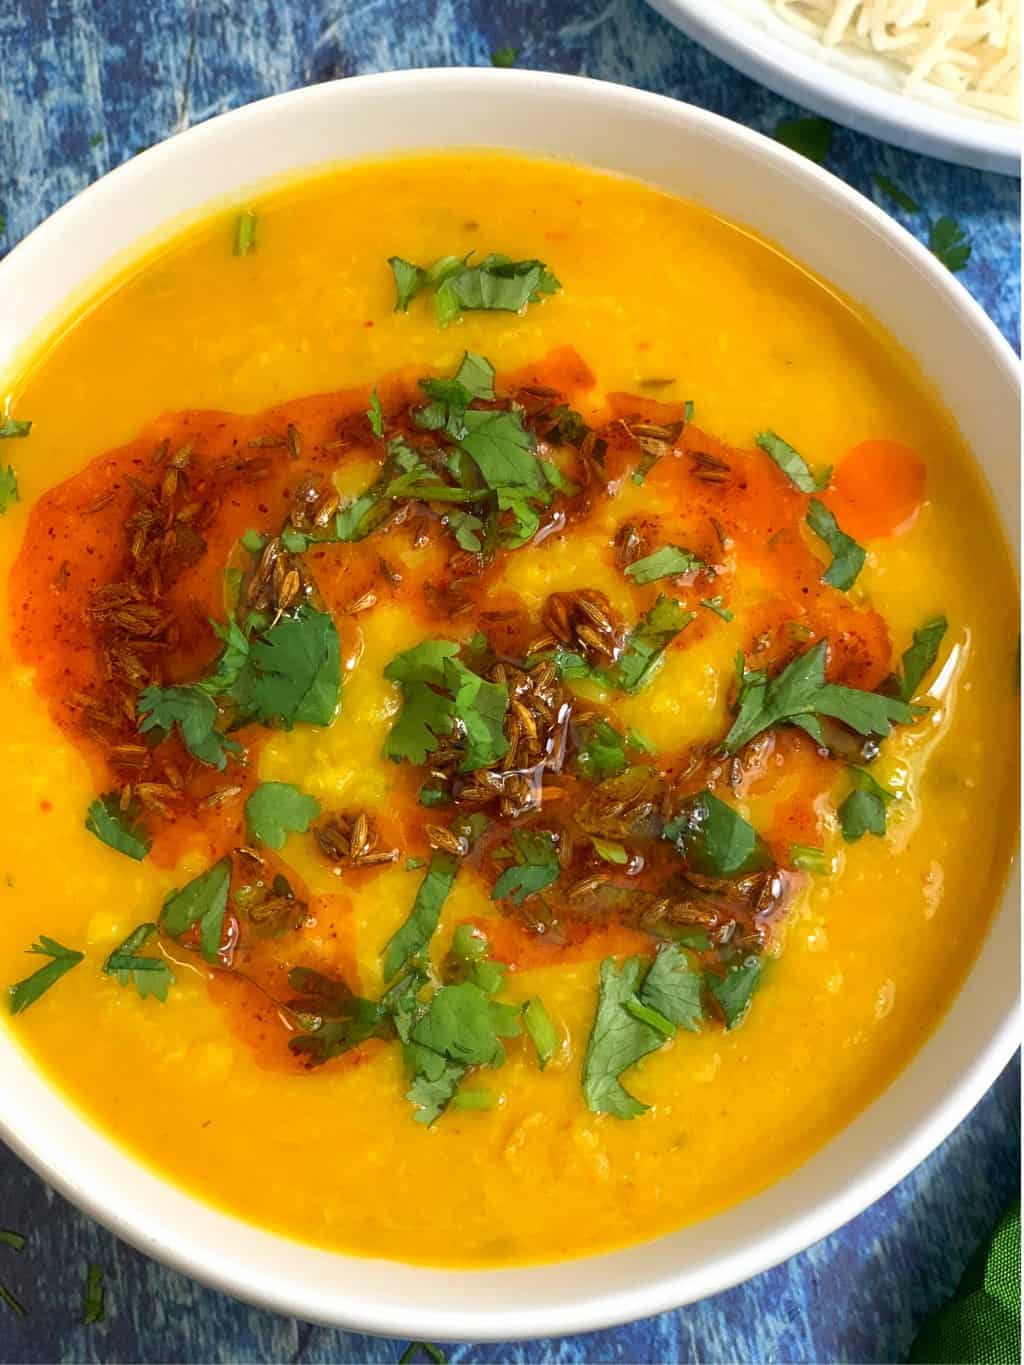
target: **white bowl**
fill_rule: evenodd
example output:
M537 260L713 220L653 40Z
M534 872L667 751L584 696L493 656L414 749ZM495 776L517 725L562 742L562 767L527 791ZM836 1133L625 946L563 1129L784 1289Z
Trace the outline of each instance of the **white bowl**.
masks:
M979 454L1011 537L1017 503L1018 376L1012 352L976 304L924 248L869 202L803 158L742 127L672 100L596 81L522 71L444 70L362 77L275 97L184 132L111 173L49 219L0 264L0 374L19 343L116 254L185 211L263 179L324 161L431 147L494 145L556 156L636 177L754 226L862 302L911 350L961 420L965 437ZM643 1246L558 1266L475 1272L439 1270L347 1257L293 1243L214 1210L160 1179L77 1113L0 1027L0 1132L49 1183L142 1251L227 1292L299 1318L426 1340L499 1339L578 1332L648 1315L720 1291L787 1258L853 1217L897 1182L954 1128L995 1079L1017 1046L1018 921L1011 887L965 986L936 1033L891 1087L822 1151L774 1187L719 1216Z
M1021 125L960 105L943 93L928 87L919 94L906 93L900 69L874 53L827 48L814 36L802 32L782 18L766 0L648 0L665 18L739 71L809 109L869 135L907 149L976 168L1016 176L1020 174L1022 135Z

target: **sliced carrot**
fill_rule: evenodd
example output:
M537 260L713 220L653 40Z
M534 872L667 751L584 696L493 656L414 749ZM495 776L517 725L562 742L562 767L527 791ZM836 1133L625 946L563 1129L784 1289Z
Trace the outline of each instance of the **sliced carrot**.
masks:
M854 447L843 459L834 473L831 486L823 499L836 516L842 529L859 541L901 534L913 525L925 496L927 472L923 461L911 448L897 442L885 440L869 440Z

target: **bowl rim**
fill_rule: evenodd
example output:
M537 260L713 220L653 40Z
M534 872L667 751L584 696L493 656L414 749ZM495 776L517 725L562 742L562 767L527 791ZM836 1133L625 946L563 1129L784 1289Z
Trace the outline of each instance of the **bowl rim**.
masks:
M211 1242L191 1241L187 1219L154 1233L144 1208L131 1205L110 1176L92 1183L63 1169L69 1158L56 1137L37 1150L40 1126L17 1110L0 1114L0 1137L51 1185L132 1246L198 1281L274 1312L375 1334L431 1340L498 1341L590 1331L661 1312L726 1289L775 1266L831 1233L886 1193L947 1137L997 1078L1020 1043L1018 1002L1011 999L993 1030L940 1101L926 1105L894 1143L858 1175L819 1204L799 1210L737 1252L720 1254L699 1271L670 1269L640 1287L606 1285L602 1293L545 1306L487 1308L467 1318L454 1309L420 1306L401 1312L335 1285L320 1287L284 1277L284 1288ZM141 171L218 145L225 137L252 136L272 125L279 112L301 105L330 107L334 100L416 88L422 96L445 87L486 94L496 81L517 86L525 99L533 89L600 104L611 118L617 109L648 110L674 122L681 136L695 127L747 151L841 203L923 274L989 349L993 363L1011 385L1019 386L1018 364L1012 349L979 305L919 241L869 200L832 175L764 135L715 114L660 95L584 77L519 70L476 68L429 68L348 78L265 98L177 134L102 177L45 220L0 263L0 289L22 269L35 270L73 221L92 212L115 187L128 192ZM145 1173L153 1185L234 1226L254 1231L235 1215L223 1213L157 1173L96 1125L24 1055L23 1074L34 1077L65 1118L91 1128L111 1157ZM441 1272L472 1278L496 1275L512 1283L519 1269ZM21 1058L18 1043L0 1027L0 1061L7 1046ZM329 1253L339 1263L369 1264L366 1258ZM285 1249L298 1246L285 1236L265 1232ZM537 155L536 148L503 144L506 149Z
M799 43L788 43L767 24L734 7L735 0L708 5L705 0L647 0L661 16L747 76L818 113L861 132L915 152L1005 175L1020 176L1022 145L1022 125L996 120L934 100L885 89L881 83L830 62L828 48L819 55L805 51ZM775 18L765 3L766 21Z

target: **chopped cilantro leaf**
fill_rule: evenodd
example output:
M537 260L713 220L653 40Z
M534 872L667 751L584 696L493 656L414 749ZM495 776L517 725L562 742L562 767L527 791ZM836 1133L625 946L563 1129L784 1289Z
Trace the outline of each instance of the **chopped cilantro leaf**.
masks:
M877 171L873 176L874 184L892 201L909 213L920 213L920 205L908 194L898 186L889 177Z
M24 1235L12 1230L0 1229L0 1245L8 1247L17 1252L22 1251L27 1243L27 1239Z
M431 1343L416 1341L410 1342L399 1360L399 1365L412 1365L416 1360L417 1352L421 1352L429 1358L433 1365L447 1365L447 1356L441 1349Z
M227 694L237 705L240 719L264 724L277 722L289 730L296 723L324 726L331 724L338 707L340 690L340 651L337 631L332 616L304 603L294 616L284 617L251 643L247 661Z
M933 254L953 273L958 273L966 267L970 258L972 247L961 227L956 221L946 216L942 216L932 224L929 236L929 247Z
M540 998L532 997L523 1007L523 1020L526 1030L536 1050L539 1068L543 1071L547 1064L555 1054L559 1046L558 1034Z
M845 592L854 585L866 559L866 551L851 537L841 530L835 517L829 508L817 498L811 498L805 521L812 531L825 542L834 557L822 578L823 582Z
M102 1323L105 1317L105 1292L102 1268L94 1264L89 1264L83 1296L83 1325L87 1326Z
M400 257L395 256L388 259L388 263L392 270L396 289L395 311L407 312L410 302L426 286L426 274L422 269Z
M789 860L792 866L804 871L826 874L831 872L831 860L822 848L794 843L790 845Z
M518 51L514 46L507 45L497 48L492 51L491 58L492 65L499 68L511 68L515 63L518 55Z
M199 924L200 944L203 957L209 962L217 963L222 940L224 917L227 907L231 868L231 857L225 857L181 888L170 892L164 900L160 918L163 930L171 936L179 939L195 925Z
M458 510L447 514L445 518L445 524L455 537L456 541L460 548L471 553L480 553L483 547L481 537L485 527L484 521L470 513Z
M350 1051L374 1037L394 1037L393 1025L383 1005L355 995L344 982L334 980L312 969L299 967L289 971L289 983L293 989L303 992L304 998L289 1002L289 1008L315 1025L309 1031L289 1039L289 1050L306 1058L309 1065L318 1065Z
M495 370L492 364L484 357L466 350L455 376L456 381L466 389L474 399L492 400L495 396L494 387Z
M686 574L705 567L704 562L690 551L674 545L668 545L660 548L649 555L629 565L624 571L637 585L646 585L659 579Z
M664 835L674 843L689 865L703 875L717 877L739 877L764 868L770 864L770 855L754 827L709 789L687 799L681 812L665 826Z
M589 1109L596 1113L608 1113L620 1118L633 1118L647 1109L623 1087L619 1079L621 1074L643 1057L661 1047L665 1039L659 1031L629 1012L626 1006L629 1001L636 1000L646 965L641 957L630 957L618 969L614 958L607 958L601 963L598 1004L584 1059L582 1077L583 1095Z
M717 595L707 599L701 599L700 604L703 607L713 612L726 622L731 622L734 618L734 614L724 606L724 599L721 595Z
M913 712L904 701L825 682L826 641L822 639L770 681L765 673L743 673L738 714L724 742L725 751L732 755L763 731L785 723L795 724L807 731L818 745L825 743L817 717L824 715L839 720L861 735L889 735L893 723L907 723L913 720Z
M521 905L526 897L541 892L556 881L560 870L554 837L549 831L527 831L515 830L512 836L516 862L501 874L494 886L491 895L492 901L510 898L515 905Z
M426 874L418 890L409 916L391 938L385 948L383 970L385 978L390 981L424 952L438 924L442 907L451 889L460 865L459 857L439 850L432 854Z
M223 735L216 727L218 712L215 702L205 691L196 685L164 687L151 685L139 693L137 705L140 718L139 729L143 734L156 729L162 730L165 738L177 726L183 742L190 753L201 762L222 771L226 766L228 753L240 753L240 746Z
M139 811L132 805L122 812L118 794L111 792L96 798L89 807L84 827L107 845L131 858L140 861L146 857L151 845L151 840L144 826L139 823Z
M66 948L54 939L41 935L28 951L32 953L50 957L52 961L40 968L30 976L9 988L11 1014L18 1014L24 1012L69 971L83 960L84 953Z
M509 746L503 728L509 700L507 684L487 682L455 659L445 659L445 684L453 698L454 714L461 727L464 749L459 771L466 772L489 766L507 752Z
M283 849L288 832L305 833L309 828L310 822L320 814L320 804L316 799L288 783L268 782L259 785L246 800L245 809L249 839L261 841L273 849Z
M382 438L384 433L382 405L375 388L371 395L367 415L372 432L377 438Z
M618 682L624 691L635 692L649 681L665 649L693 619L693 613L684 609L679 602L660 594L655 604L641 619L630 633L618 663Z
M15 1314L21 1317L26 1316L27 1311L23 1304L0 1282L0 1301L4 1302Z
M543 295L557 292L562 287L543 262L535 260L513 261L503 255L491 253L474 266L454 256L444 257L425 270L399 257L389 258L396 285L396 311L407 311L410 302L424 289L435 289L435 310L439 324L446 325L458 318L463 311L501 311L520 312Z
M0 439L19 438L24 438L29 435L33 424L31 420L19 419L8 417L0 417Z
M439 739L452 733L457 720L464 753L459 768L465 772L487 766L506 752L509 745L503 727L508 705L508 686L486 681L455 658L459 646L449 641L427 641L395 657L385 671L385 677L401 686L404 703L385 744L385 755L393 760L422 764Z
M498 1103L498 1097L493 1091L485 1089L475 1089L471 1090L460 1090L455 1093L451 1101L451 1108L462 1110L485 1111L494 1109Z
M224 627L211 619L210 625L224 646L216 661L211 675L198 681L195 686L211 696L220 696L231 689L249 658L250 644L248 637L232 617Z
M738 1025L747 1013L753 993L759 983L762 967L761 961L755 957L748 957L743 961L730 966L723 977L707 975L706 982L708 991L718 1003L723 1013L726 1029L730 1030Z
M899 696L909 703L934 665L940 647L948 628L948 622L944 616L936 616L914 631L912 645L902 654L902 673L899 679Z
M855 784L854 788L838 808L838 817L845 842L856 842L867 832L881 838L885 836L887 825L887 806L895 799L895 794L879 784L867 770L851 765L848 770Z
M20 500L16 473L12 466L0 467L0 516L4 515L11 507Z
M832 123L823 118L812 116L785 119L779 122L775 131L775 138L786 146L820 165L826 161L831 149L834 130Z
M768 430L757 435L755 439L756 445L766 453L799 491L809 494L819 491L826 486L831 475L831 470L824 471L820 479L816 479L800 454L787 442L772 431Z
M598 780L616 776L629 766L623 738L607 721L598 720L581 729L579 745L576 756L576 765L583 776L591 780Z
M390 731L384 750L386 757L396 762L404 760L417 764L422 764L439 739L450 734L454 726L454 704L451 698L440 691L445 681L444 662L458 653L458 645L452 642L429 640L396 656L385 670L384 676L401 687L403 695L403 706Z
M650 966L640 992L640 1000L675 1025L692 1032L697 1032L704 1013L701 998L702 974L693 970L685 953L678 944L669 944L660 949Z
M176 982L171 968L163 958L142 955L141 950L158 930L156 923L144 923L136 928L121 945L108 956L102 969L104 973L115 976L122 988L132 981L142 999L152 996L166 1003L168 987Z
M236 256L244 256L250 254L256 247L256 234L257 216L252 209L245 209L236 219L235 226L233 251Z

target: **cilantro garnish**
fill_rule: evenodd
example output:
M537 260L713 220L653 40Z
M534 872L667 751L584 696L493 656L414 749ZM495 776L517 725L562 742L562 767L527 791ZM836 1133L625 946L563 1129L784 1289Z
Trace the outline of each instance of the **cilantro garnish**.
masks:
M818 499L812 498L807 512L806 521L811 530L825 542L834 557L822 578L822 582L846 592L855 582L866 560L866 552L854 539L841 530L835 517L829 508Z
M813 846L798 844L790 844L789 860L792 865L800 870L824 874L831 872L831 860L823 849Z
M701 599L700 605L716 614L725 622L731 622L734 618L734 614L724 606L724 599L721 595L717 595L707 599Z
M19 419L8 417L0 417L0 439L19 438L24 438L28 436L33 424L31 420Z
M764 672L745 673L741 655L739 661L741 680L738 714L724 742L725 751L732 755L763 731L782 724L794 724L805 730L818 745L825 745L818 716L830 716L862 735L889 735L893 723L908 723L915 718L911 709L904 701L824 681L827 643L823 638L770 681Z
M438 925L442 907L451 889L460 865L460 858L437 849L432 855L425 875L417 892L410 914L388 942L384 951L383 973L386 979L391 980L422 954Z
M105 1292L102 1268L94 1264L89 1264L83 1296L83 1325L88 1326L104 1322L105 1317Z
M367 415L373 434L379 438L383 437L383 409L378 395L375 388L371 395Z
M706 979L708 991L718 1003L723 1013L726 1029L730 1030L740 1023L748 1011L752 995L760 980L762 964L758 958L751 956L739 963L732 964L721 978L709 974Z
M409 1343L399 1360L399 1365L412 1365L416 1358L416 1352L423 1352L434 1365L447 1365L447 1356L438 1346L426 1342L414 1341Z
M209 624L224 646L214 665L213 672L207 677L198 681L195 686L212 697L221 695L229 690L236 682L250 655L250 640L232 617L224 626L211 619Z
M133 805L122 811L118 794L111 792L96 798L89 807L84 827L107 845L131 858L140 861L146 857L151 845L151 840L145 828L140 822L138 809Z
M497 48L492 51L491 58L492 65L499 68L511 68L515 63L518 55L518 51L514 46L507 45Z
M397 256L388 259L396 284L396 311L406 312L410 303L423 289L435 289L435 307L438 320L443 326L456 319L464 311L496 311L523 312L529 303L538 301L542 295L556 293L562 286L543 262L536 260L513 261L506 256L492 253L473 266L456 257L443 257L426 270Z
M12 1230L0 1229L0 1245L8 1247L17 1252L22 1251L27 1243L27 1239L24 1235Z
M539 1068L543 1071L558 1049L559 1043L558 1034L540 998L533 997L523 1007L523 1020L526 1030L536 1050Z
M481 536L485 529L485 524L481 519L470 513L462 511L455 511L446 516L445 523L454 536L460 548L471 553L480 553L483 547Z
M505 1060L502 1039L519 1036L520 1032L520 1007L495 1001L475 982L465 981L439 989L408 1029L404 1053L414 1080L407 1096L416 1108L415 1121L427 1124L433 1123L451 1101L469 1068L475 1066L499 1067Z
M910 701L935 663L943 639L948 628L948 622L944 616L936 616L914 631L912 645L902 654L902 673L898 680L899 695L906 703Z
M662 578L678 576L706 567L701 559L690 551L674 545L666 545L629 565L624 571L637 585L645 585Z
M251 253L256 247L256 236L257 214L251 209L247 209L238 215L235 223L233 253L237 256L244 256Z
M920 213L920 205L908 194L898 186L889 177L877 171L873 176L874 183L880 191L900 207L909 213Z
M11 507L20 500L16 473L12 466L0 467L0 515L4 515Z
M788 147L820 165L825 163L831 149L834 130L832 123L823 118L812 116L784 119L778 123L774 135L776 139Z
M104 973L115 976L122 987L132 982L143 1000L152 995L162 1003L166 1002L168 988L176 981L169 964L162 958L143 955L140 951L158 930L156 923L144 923L136 928L121 945L108 956L102 969Z
M624 739L607 721L598 720L582 728L576 758L576 765L583 776L591 780L598 780L619 775L628 765Z
M250 839L260 841L275 849L283 848L288 832L304 833L320 812L320 804L316 799L288 783L268 782L259 785L248 798L245 805L247 828Z
M958 273L966 267L971 255L972 247L963 230L956 221L946 216L942 216L932 224L929 236L929 247L933 254L953 273Z
M582 1080L584 1099L593 1113L605 1112L620 1118L633 1118L647 1109L621 1085L620 1076L641 1058L661 1047L676 1025L695 1030L701 1017L700 976L691 969L686 955L675 945L664 946L649 967L642 957L627 958L618 969L612 957L601 963L597 1009L584 1060Z
M457 721L463 750L460 771L468 771L487 766L505 753L509 745L502 726L508 707L508 686L486 681L455 658L460 646L451 641L427 641L396 656L385 670L385 677L401 686L404 703L385 744L385 755L394 761L406 760L421 765L440 739L453 733Z
M380 1004L355 995L345 982L327 976L312 968L296 967L289 970L288 981L292 989L300 993L300 997L288 1002L288 1007L301 1019L308 1022L310 1030L288 1040L290 1050L307 1058L310 1064L321 1064L353 1049L373 1037L393 1037L393 1026L387 1013Z
M218 712L215 702L205 691L196 685L163 687L151 685L138 694L137 707L140 718L139 729L143 734L153 730L163 730L163 739L177 726L183 742L190 753L202 763L223 770L226 766L228 753L240 753L240 746L223 735L216 727Z
M27 952L49 957L53 959L30 976L9 988L11 1014L18 1014L25 1011L83 959L84 953L66 948L54 939L41 935Z
M498 1102L498 1096L491 1090L478 1088L471 1090L458 1090L451 1099L451 1107L458 1110L487 1111L494 1109Z
M664 826L664 836L674 843L689 865L704 875L719 877L737 877L762 869L770 864L770 855L755 828L730 806L707 789L688 799L679 814Z
M325 726L331 723L337 710L340 690L340 653L337 631L331 616L303 603L294 616L284 617L251 643L248 658L236 681L225 694L238 706L240 720L265 724L277 721L289 730L297 723Z
M755 436L755 444L766 453L799 491L810 494L819 491L828 485L831 475L831 468L825 470L820 478L816 479L803 458L790 444L769 429Z
M856 842L867 832L883 838L887 827L887 806L896 798L895 793L880 785L873 776L865 769L851 765L848 770L855 787L842 803L837 813L845 842Z
M655 604L641 619L630 633L618 663L618 683L626 692L635 692L649 681L665 649L693 619L693 613L683 608L679 601L660 594Z
M678 944L664 947L658 952L649 968L640 993L641 1001L676 1026L691 1032L698 1032L703 1013L701 998L701 975L692 969L685 954Z
M529 831L515 830L511 836L516 862L504 870L494 885L491 895L492 901L510 898L515 905L521 905L526 897L544 890L558 878L560 867L554 837L549 831Z
M195 925L199 924L200 944L203 957L209 962L216 963L219 959L231 872L231 858L225 857L180 889L171 891L164 900L160 918L163 930L171 936L179 939Z

